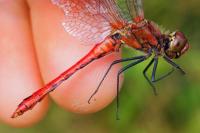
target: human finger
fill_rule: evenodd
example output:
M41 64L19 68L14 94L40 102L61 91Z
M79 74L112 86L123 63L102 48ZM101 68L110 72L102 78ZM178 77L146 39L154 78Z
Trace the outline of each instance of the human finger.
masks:
M23 99L36 89L42 86L42 82L38 68L33 46L30 22L29 19L28 9L26 4L24 0L12 1L14 0L0 0L0 58L1 65L0 70L0 119L4 122L10 125L15 126L22 127L31 125L37 122L42 119L45 114L47 110L48 103L47 98L38 106L31 111L32 112L27 113L21 117L14 119L10 118L13 112L21 100Z

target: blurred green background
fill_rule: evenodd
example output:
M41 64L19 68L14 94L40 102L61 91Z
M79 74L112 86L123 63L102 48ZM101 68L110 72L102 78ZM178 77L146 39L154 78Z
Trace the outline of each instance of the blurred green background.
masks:
M14 129L0 123L0 131L6 133L56 133L54 132L63 133L81 133L85 132L90 133L166 133L200 133L200 58L200 32L200 1L196 0L144 0L144 6L146 18L154 21L160 25L172 31L178 29L184 32L188 38L191 46L190 50L183 57L176 61L179 64L184 68L188 75L184 76L176 72L168 78L157 83L156 85L159 90L159 96L153 96L151 88L142 75L142 71L148 62L140 64L133 69L130 69L125 75L125 80L120 96L120 116L121 120L117 121L115 118L116 103L114 102L109 106L103 110L94 114L84 116L65 112L65 111L53 104L47 116L39 123L31 128L19 129ZM159 64L159 73L166 71L171 67L161 60ZM134 56L136 53L129 49L123 48L123 56L126 57ZM120 0L120 4L124 3L123 0Z

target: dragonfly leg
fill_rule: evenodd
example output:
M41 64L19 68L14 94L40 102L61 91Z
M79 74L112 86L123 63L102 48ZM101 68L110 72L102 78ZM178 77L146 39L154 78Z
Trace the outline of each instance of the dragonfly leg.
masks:
M158 64L158 56L155 56L154 59L154 64L152 73L151 78L151 82L155 81L156 76L156 72Z
M162 76L156 79L156 72L158 64L158 58L156 55L154 58L154 64L151 78L151 82L155 82L154 83L159 81L167 77L173 73L174 72L174 68L173 67L171 71L170 71L166 74L165 74Z
M143 74L146 80L148 81L148 82L151 86L153 88L154 95L157 95L156 87L154 86L153 82L148 77L146 73L153 63L155 59L153 58L145 68L143 71ZM154 71L156 71L156 67ZM152 74L152 75L155 75L155 74ZM155 73L155 72L152 72ZM154 66L155 66L155 65ZM157 66L156 66L157 67ZM152 77L153 77L153 76Z
M186 74L184 70L178 65L174 62L168 57L167 56L163 56L163 57L167 62L180 71L183 75Z
M120 76L122 73L123 72L136 65L144 61L148 58L148 56L144 56L144 57L136 61L131 63L119 70L117 77L117 106L116 110L117 108L116 113L116 117L118 121L119 119L119 86Z
M159 81L169 76L173 73L175 69L173 67L172 70L171 70L166 74L165 74L162 76L156 79L152 80L153 83L154 81L154 83Z
M93 92L88 101L89 105L92 98L98 91L103 82L111 69L114 65L118 64L123 62L136 60L141 59L146 57L144 56L135 56L137 57L133 57L121 59L113 61L107 70L102 79L98 85L97 89Z

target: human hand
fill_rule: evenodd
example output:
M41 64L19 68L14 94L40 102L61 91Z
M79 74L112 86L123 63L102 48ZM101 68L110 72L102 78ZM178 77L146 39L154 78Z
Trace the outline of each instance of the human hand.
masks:
M10 0L0 0L0 60L1 64L0 71L0 119L4 122L12 126L23 127L29 126L36 123L42 119L46 113L48 108L48 96L32 110L27 112L18 118L12 120L10 117L13 112L21 101L25 98L57 76L75 63L89 51L94 46L86 46L82 45L74 38L68 35L64 30L61 24L64 16L62 11L56 6L51 4L50 0L16 0L18 1ZM60 106L69 111L82 114L93 113L107 106L114 98L116 94L116 74L121 65L116 65L111 71L102 85L99 92L95 96L96 101L92 102L88 105L87 101L96 88L106 70L111 62L119 58L119 54L113 54L110 56L104 57L92 63L81 70L66 81L53 92L51 94L51 98Z

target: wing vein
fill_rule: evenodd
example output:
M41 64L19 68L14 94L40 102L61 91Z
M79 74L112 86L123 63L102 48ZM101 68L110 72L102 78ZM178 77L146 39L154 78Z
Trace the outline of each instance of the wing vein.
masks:
M65 17L63 22L63 26L66 32L67 32L71 35L78 38L82 42L85 44L95 44L101 42L104 38L110 34L113 29L119 29L123 27L126 23L126 21L122 16L120 10L115 1L116 0L52 0L52 2L63 10Z

